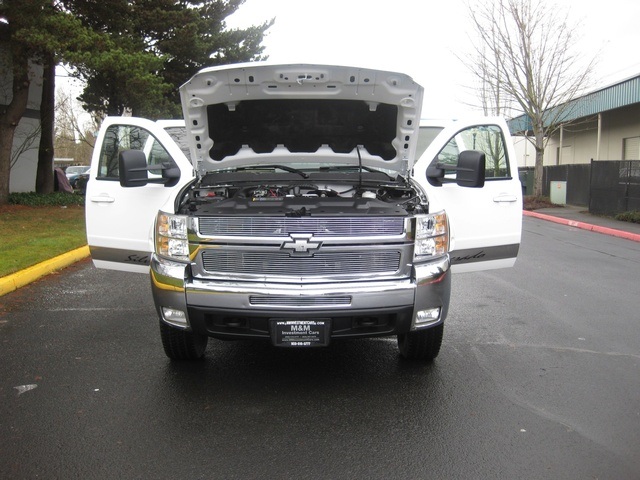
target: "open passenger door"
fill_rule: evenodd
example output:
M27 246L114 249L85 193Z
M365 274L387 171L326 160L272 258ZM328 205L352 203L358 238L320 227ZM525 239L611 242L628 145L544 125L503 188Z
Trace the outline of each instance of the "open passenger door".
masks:
M428 146L414 166L414 178L428 190L430 212L445 210L449 218L451 241L450 257L453 271L473 271L513 266L520 246L522 219L522 188L518 177L516 156L507 125L503 119L483 117L477 121L453 122L445 126L439 126L423 122L420 135L427 139ZM455 167L459 166L460 154L468 150L482 152L485 156L485 179L483 185L474 188L461 186L455 183Z

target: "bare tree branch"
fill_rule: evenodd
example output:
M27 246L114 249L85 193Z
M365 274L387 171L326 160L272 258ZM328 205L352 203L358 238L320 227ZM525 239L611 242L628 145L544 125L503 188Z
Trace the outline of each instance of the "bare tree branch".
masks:
M31 150L34 150L38 148L37 142L40 137L40 124L39 124L27 132L17 131L14 137L13 150L11 154L10 168L14 168L14 167L20 159L22 155Z
M485 113L502 115L513 114L524 114L529 118L533 135L525 137L534 145L536 153L534 195L542 195L542 170L544 149L549 138L562 124L571 113L574 104L571 100L582 94L588 86L595 64L595 57L586 63L576 48L577 28L570 21L568 12L546 0L498 0L477 5L468 5L476 38L472 42L472 52L465 60L480 85L480 99Z
M73 98L71 94L67 92L58 91L56 98L55 145L55 149L57 156L61 157L74 158L75 163L88 164L95 141L94 135L101 120L84 112L79 105Z

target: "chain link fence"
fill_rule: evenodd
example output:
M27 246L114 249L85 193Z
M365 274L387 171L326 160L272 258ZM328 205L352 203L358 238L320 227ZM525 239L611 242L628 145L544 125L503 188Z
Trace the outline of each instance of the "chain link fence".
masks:
M550 196L551 182L566 182L566 203L572 205L581 205L588 206L590 213L609 215L636 210L640 210L640 160L622 161L609 160L605 161L593 161L589 164L583 164L552 166L545 166L543 177L543 196ZM523 194L528 195L533 195L533 181L534 175L532 167L518 169L523 187Z
M640 160L631 160L627 161L591 161L591 174L589 204L589 212L597 214L613 214L636 210L640 210Z

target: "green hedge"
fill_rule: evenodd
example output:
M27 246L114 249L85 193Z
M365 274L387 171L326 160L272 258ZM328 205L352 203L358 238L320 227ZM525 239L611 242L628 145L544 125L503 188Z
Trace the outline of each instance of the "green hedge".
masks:
M631 212L626 212L618 214L615 216L616 220L624 221L629 222L636 223L640 223L640 211L629 211Z
M29 192L25 193L11 193L9 196L9 204L32 206L67 206L76 205L85 206L85 199L83 195L73 194L63 192L59 192L47 194L40 194L33 192Z

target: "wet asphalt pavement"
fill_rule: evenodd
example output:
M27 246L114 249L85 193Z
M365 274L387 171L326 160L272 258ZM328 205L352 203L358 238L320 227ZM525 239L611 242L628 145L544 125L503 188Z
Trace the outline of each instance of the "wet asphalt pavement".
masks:
M147 276L96 270L87 260L0 299L0 479L54 478L227 479L299 478L374 479L401 478L639 479L640 475L640 244L533 219L525 219L522 249L515 269L454 276L453 297L442 352L432 365L401 361L394 339L335 342L326 349L297 350L277 349L266 343L229 343L211 340L204 362L172 364L162 352Z

